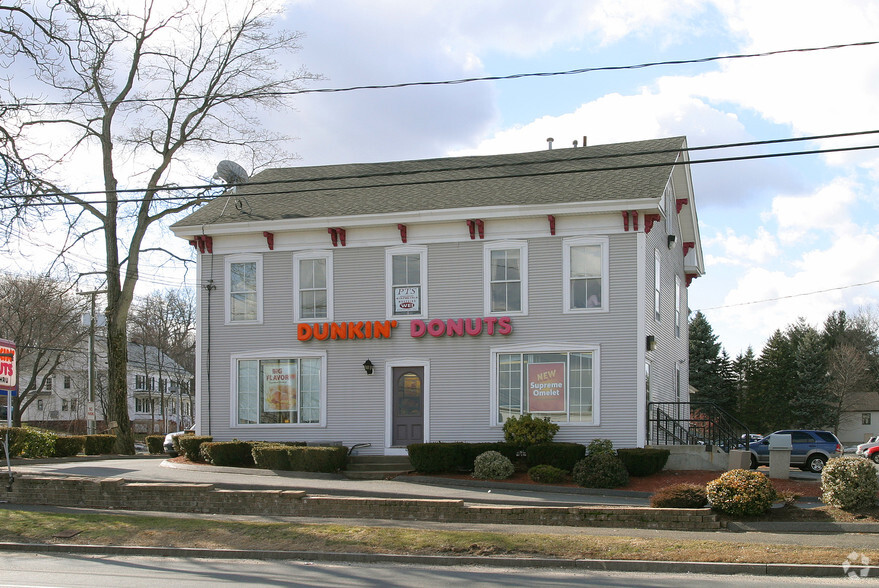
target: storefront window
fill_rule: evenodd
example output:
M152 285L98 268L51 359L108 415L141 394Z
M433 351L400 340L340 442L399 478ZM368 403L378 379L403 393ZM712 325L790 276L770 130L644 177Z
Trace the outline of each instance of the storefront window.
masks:
M320 421L322 362L321 358L286 358L282 359L242 359L237 362L237 386L238 424L285 424L316 423Z
M594 423L593 406L594 398L594 372L593 368L594 352L573 352L561 351L534 353L497 353L497 379L498 423L502 423L511 416L528 413L541 417L548 417L555 422Z

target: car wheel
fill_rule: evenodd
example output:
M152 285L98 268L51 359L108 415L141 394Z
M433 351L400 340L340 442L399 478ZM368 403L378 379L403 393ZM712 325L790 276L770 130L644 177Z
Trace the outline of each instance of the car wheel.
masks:
M872 461L875 463L879 463L879 452L874 452L871 457Z
M823 469L826 463L825 457L816 455L817 456L810 456L807 460L808 471L816 473L820 473Z
M754 470L758 468L758 463L756 457L752 454L750 457L750 469Z

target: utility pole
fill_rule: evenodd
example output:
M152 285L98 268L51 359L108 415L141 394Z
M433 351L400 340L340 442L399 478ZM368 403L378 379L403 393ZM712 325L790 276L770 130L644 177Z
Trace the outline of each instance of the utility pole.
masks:
M87 319L89 330L88 371L88 385L87 430L88 435L96 434L95 382L95 333L96 319L95 315L96 311L96 295L107 293L107 290L95 290L86 292L78 292L78 294L91 296L90 307L90 311L87 316L83 316L83 324L85 325Z

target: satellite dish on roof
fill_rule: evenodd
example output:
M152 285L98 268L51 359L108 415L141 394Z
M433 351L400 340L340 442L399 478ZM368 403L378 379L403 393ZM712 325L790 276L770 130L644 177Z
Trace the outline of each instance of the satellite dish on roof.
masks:
M248 174L242 166L231 160L223 160L218 163L216 172L213 177L215 179L222 179L228 184L240 184L246 182L248 179Z

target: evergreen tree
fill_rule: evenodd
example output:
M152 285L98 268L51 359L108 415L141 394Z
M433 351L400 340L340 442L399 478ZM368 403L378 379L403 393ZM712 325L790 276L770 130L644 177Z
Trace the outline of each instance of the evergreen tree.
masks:
M728 404L727 391L724 385L720 359L721 346L705 316L698 310L689 323L689 384L696 389L693 400L698 401L708 401L723 405Z
M753 349L749 346L746 352L738 355L732 364L732 374L734 378L734 395L736 399L736 415L754 432L762 431L763 424L760 419L761 410L760 405L761 400L756 380L757 361Z
M757 362L754 393L759 394L760 402L757 414L753 415L759 429L766 433L791 426L790 399L794 396L796 387L796 362L794 349L789 338L780 330L776 330L766 343Z
M798 333L798 343L795 354L796 374L796 392L790 399L792 426L799 428L812 429L823 428L829 424L831 414L827 388L828 381L827 372L827 358L826 349L821 336L814 328L802 330Z

